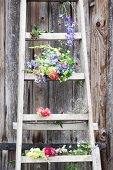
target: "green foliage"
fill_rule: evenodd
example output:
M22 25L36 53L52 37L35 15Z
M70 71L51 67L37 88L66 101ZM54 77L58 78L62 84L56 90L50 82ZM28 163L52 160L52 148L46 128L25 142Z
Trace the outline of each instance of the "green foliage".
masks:
M86 143L82 143L78 145L77 144L77 148L69 151L70 154L73 155L89 155L91 152L91 146Z
M32 29L31 35L33 39L39 39L39 35L42 35L40 34L48 31L42 31L41 29L34 25Z
M72 164L67 163L66 168L66 170L79 170L78 167L78 163Z
M62 120L58 120L55 122L58 126L59 124L62 129L63 127L63 125L64 121Z

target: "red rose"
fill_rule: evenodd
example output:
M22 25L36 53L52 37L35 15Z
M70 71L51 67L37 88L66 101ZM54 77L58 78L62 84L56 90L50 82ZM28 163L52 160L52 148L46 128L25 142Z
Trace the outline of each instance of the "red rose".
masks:
M60 78L59 74L58 73L54 73L56 74L53 74L49 76L51 80L52 79L55 79L56 80Z

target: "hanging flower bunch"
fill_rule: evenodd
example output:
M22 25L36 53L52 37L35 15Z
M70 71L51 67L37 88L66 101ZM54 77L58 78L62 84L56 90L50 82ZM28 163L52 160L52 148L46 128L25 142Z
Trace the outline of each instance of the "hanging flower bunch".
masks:
M76 39L74 35L75 31L75 22L72 18L68 17L63 14L62 14L58 17L61 19L62 19L64 27L66 32L67 44L68 46L72 47L74 39L75 40Z
M37 78L36 79L35 81L38 83L41 82L45 82L47 80L60 80L60 82L68 80L68 79L72 74L75 70L75 66L71 56L70 51L64 51L63 49L59 48L54 48L48 45L42 45L38 46L35 46L30 48L37 49L41 49L41 53L40 55L36 55L34 60L32 60L29 62L27 62L26 67L27 72L35 74Z

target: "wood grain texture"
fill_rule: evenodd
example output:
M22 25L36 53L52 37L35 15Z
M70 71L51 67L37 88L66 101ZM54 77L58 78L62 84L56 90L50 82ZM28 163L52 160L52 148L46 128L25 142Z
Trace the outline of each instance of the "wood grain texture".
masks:
M108 59L107 76L107 102L106 119L107 135L107 162L106 160L107 168L104 170L110 169L108 170L112 170L113 164L113 1L111 0L109 2L109 52Z
M47 117L43 117L39 116L36 114L31 114L27 115L29 114L24 114L23 117L23 121L38 121L43 120L41 121L47 120L45 121L50 120L78 120L78 121L82 120L80 121L84 120L84 121L88 120L88 114L73 114L69 113L65 114L54 114L56 113L52 114L51 115Z
M67 123L63 123L62 127L58 125L55 123L47 123L43 122L41 123L23 123L23 130L31 130L40 131L38 130L47 131L68 131L72 130L81 131L85 131L89 128L88 127L86 122L77 122L71 123L73 122ZM97 123L93 123L92 126L93 130L98 130L98 125ZM13 129L17 129L17 123L13 122Z
M25 40L26 24L26 7L27 5L25 0L21 0L20 3L20 14L19 31L19 54L18 61L19 59L18 66L18 98L17 103L18 101L17 108L17 132L16 149L16 164L15 166L16 170L20 170L21 168L21 156L22 140L22 126L23 120L22 118L24 110L23 107L24 109L24 73L25 57Z
M82 155L84 156L80 155L82 156L57 156L48 158L48 161L52 163L53 162L91 162L92 160L92 159L91 155ZM47 160L41 159L42 158L36 159L35 159L25 156L23 156L22 159L22 163L33 163L38 162L45 163L43 162L47 163Z
M16 139L16 134L13 129L12 123L15 119L16 122L17 106L17 96L18 78L18 46L19 28L19 1L13 0L15 1L6 1L5 4L5 28L5 91L4 95L5 99L5 105L4 124L5 122L4 131L4 137L3 141L6 142L14 142ZM8 160L10 159L14 160L15 158L14 151L13 154L13 158L10 153L11 152L2 152L2 158L5 158L4 166L3 170L4 169L12 170L12 167L8 164Z
M72 76L67 80L85 80L85 76L84 73L73 73ZM35 74L25 73L25 80L33 80L33 82L36 78L36 75Z
M33 26L36 25L41 29L43 30L47 30L48 32L48 2L43 2L39 1L41 2L35 2L31 3L31 18L28 19L31 19L31 26L30 31L31 31ZM44 107L44 108L48 107L48 83L40 84L33 83L33 98L32 96L33 104L33 111L35 114L35 108L38 107ZM34 131L33 133L32 131L32 142L37 144L40 143L47 143L47 132L38 131ZM33 169L41 169L39 170L47 169L48 165L46 164L33 164L35 165L30 165L30 168ZM30 44L31 46L34 45L48 44L48 42L40 41L42 42L34 42ZM32 55L31 57L33 58L34 56ZM36 53L36 51L32 52L35 53Z
M3 140L4 133L4 129L5 113L5 102L4 104L5 100L4 95L5 87L4 89L5 83L4 81L5 77L5 72L4 67L5 61L4 54L5 56L4 52L5 48L4 50L4 37L5 39L4 29L5 25L4 20L4 1L2 0L0 2L0 23L1 21L0 28L0 95L1 99L0 106L0 115L1 119L0 128L1 129L0 132L0 141L1 143L4 139Z
M56 41L61 40L66 40L66 33L40 33L42 34L38 36L40 37L37 39L39 41L45 41L52 40ZM76 41L77 40L81 40L82 38L81 33L75 33L74 37ZM33 39L30 33L26 33L26 40L30 40L28 41L32 40L36 40L36 39Z
M94 121L98 122L100 129L99 135L97 136L97 140L102 142L105 143L106 141L106 136L104 135L105 133L101 133L104 131L105 132L106 124L106 75L107 69L108 43L108 1L106 0L96 0L92 7L91 2L92 1L89 1L90 9L90 23L91 27L90 28L91 32L90 45L90 69L91 75L90 73L91 79L91 90L93 106L94 120ZM107 154L103 152L102 155L103 160L102 161L103 165L102 169L107 169L106 161L106 157L105 154Z

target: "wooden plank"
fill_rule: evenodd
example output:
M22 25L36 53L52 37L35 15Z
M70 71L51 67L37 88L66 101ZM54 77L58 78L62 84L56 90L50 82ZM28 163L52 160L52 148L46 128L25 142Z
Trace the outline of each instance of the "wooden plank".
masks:
M8 151L4 150L2 152L2 160L1 169L6 170L4 169L8 169L8 163L7 165L8 159Z
M101 170L102 170L100 162L100 152L98 147L96 147L92 150L92 154L93 166L93 170L98 170L96 169Z
M5 108L4 110L5 106L4 99L5 99L4 97L5 89L4 90L5 83L4 81L5 77L5 73L4 66L5 62L4 51L5 50L4 47L4 37L5 39L4 34L4 0L1 0L0 3L0 24L1 22L0 27L0 96L1 100L0 105L0 116L1 120L0 127L1 131L0 129L0 142L4 141L3 140L4 127L5 119Z
M45 130L52 131L50 130L54 131L52 130L62 131L67 130L65 131L74 130L81 131L88 130L88 127L86 123L84 121L83 123L77 122L79 123L69 124L64 123L62 128L60 125L54 124L50 123L52 124L44 123L39 123L41 124L35 123L23 123L23 129L26 130L38 130L47 131ZM94 130L98 130L98 127L96 123L95 123L93 124L92 125L92 126ZM13 122L13 129L17 129L17 123Z
M31 40L35 41L33 40L37 41L35 40L40 41L46 41L53 40L51 41L55 40L53 41L58 40L66 40L66 33L41 33L41 35L39 35L39 39L32 39L32 37L30 33L26 33L26 40L29 41L27 40ZM82 39L81 33L77 32L79 33L75 33L75 40L79 40Z
M34 3L31 3L31 27L30 32L32 28L32 26L36 25L40 27L40 29L49 31L48 30L48 2L44 2L41 1ZM48 83L44 83L40 84L33 83L33 99L32 97L33 103L33 108L34 112L31 113L33 113L35 112L35 109L37 106L41 106L45 108L45 107L49 107L48 104ZM32 142L35 143L47 143L47 132L45 131L33 131L32 134ZM44 42L38 41L32 42L33 45L37 45L38 46L44 44L42 45L46 45L48 44L47 40L46 42L42 41ZM39 169L41 170L46 169L47 169L47 165L41 165ZM37 50L32 50L34 54L33 53L32 58L34 58L34 55L37 54ZM33 165L32 164L31 169L37 169L37 165ZM39 50L38 53L39 55Z
M91 162L92 160L92 159L91 155L81 155L83 156L79 155L77 156L58 156L50 157L49 156L48 161L52 163L53 162ZM26 156L22 156L21 159L22 163L47 163L47 160L41 159L42 158L34 159Z
M34 121L38 120L36 121L41 120L88 120L88 114L53 114L47 117L42 117L35 114L23 114L23 121Z
M49 19L48 10L48 2L44 1L39 1L35 3L30 3L31 5L31 18L29 18L31 21L31 26L29 30L26 30L30 32L31 31L33 26L36 25L42 30L47 30L48 32L48 17ZM47 107L49 108L48 103L48 82L46 83L41 83L39 84L33 83L33 87L32 92L33 90L33 96L31 97L33 105L32 108L33 108L33 112L30 113L34 113L37 106ZM45 131L32 131L30 137L33 143L47 143L47 132ZM37 169L44 170L48 169L48 165L46 164L38 165L38 168L36 164L34 165L30 165L30 168L33 169ZM38 41L34 41L34 42L30 42L30 44L29 46L33 46L34 45L38 46L44 44L42 45L46 45L49 43L46 41L47 42L43 41L44 42ZM37 50L29 50L33 52L31 56L31 60L32 59L34 58L34 54L37 54ZM27 59L26 61L28 61ZM32 43L32 45L31 44Z
M102 166L103 169L106 170L112 170L113 164L113 1L111 0L109 0L109 7L107 2L104 0L103 6L102 10L103 8L102 14L103 12L104 19L106 22L105 28L103 31L103 33L102 40L104 40L103 38L106 38L107 34L109 37L108 42L109 48L107 61L108 61L107 63L105 62L105 70L107 69L107 77L105 72L103 72L102 77L104 77L105 76L105 83L106 83L106 77L107 78L107 84L104 84L106 85L104 86L99 86L98 89L99 91L100 87L101 87L101 93L102 95L99 95L99 92L98 95L98 101L100 96L101 97L101 102L103 101L103 105L102 106L99 102L100 107L98 107L99 112L100 110L98 117L97 117L96 113L96 109L95 112L95 118L96 116L100 121L99 122L100 127L106 127L104 135L106 136L105 138L102 133L99 139L104 139L104 141L102 142L106 143L107 141L107 150L104 150L104 152L101 152ZM98 59L99 57L101 60L102 56L101 49L105 49L105 52L103 58L106 62L107 53L106 55L107 49L106 45L103 41L103 44L100 38L99 40L100 41L99 45L102 45L99 51L101 52L99 53L97 50L98 54ZM107 31L107 29L109 26L109 33L107 33L105 37L104 36L105 34L104 30L105 31ZM101 76L100 79L101 77L99 85L102 83L104 83L102 80ZM108 9L107 11L106 8L106 2L107 3L107 7ZM109 20L107 16L108 16L108 12L109 10ZM103 26L104 25L101 25L101 31ZM106 15L104 12L105 10L107 13ZM107 93L106 92L106 86L107 85ZM99 7L101 7L101 4L99 4ZM95 105L99 103L95 103L94 103ZM104 90L102 87L105 87ZM103 94L103 92L105 92L104 95ZM106 97L104 96L106 93ZM101 64L100 67L101 69ZM100 76L99 72L98 73ZM104 117L103 115L104 112ZM100 29L99 27L98 29ZM99 61L101 61L100 59ZM107 152L107 156L106 154ZM97 8L98 10L98 7ZM101 13L100 14L101 16ZM100 54L100 57L99 55Z
M113 164L113 140L111 130L112 132L112 106L113 108L112 101L113 96L112 91L112 78L113 80L112 73L112 63L113 61L111 60L113 52L112 48L112 44L111 40L113 36L113 31L112 33L113 27L113 21L112 19L109 23L109 14L112 18L113 12L112 14L113 9L112 6L113 2L111 2L107 0L96 0L94 5L90 9L90 30L91 34L90 39L90 67L91 89L92 100L93 106L93 113L94 121L99 123L99 130L97 134L96 135L96 141L103 142L101 143L105 144L106 146L107 141L111 142L107 144L109 148L101 150L101 157L102 169L105 170L112 170ZM111 51L109 57L108 54L108 48ZM109 101L110 105L108 107L107 104ZM109 126L109 122L111 122L111 127ZM107 127L109 127L109 131L106 130ZM109 150L110 152L112 154L109 154ZM108 47L108 43L109 43L109 47ZM106 89L107 87L107 91L106 93ZM108 96L106 99L106 95ZM108 108L109 112L107 110ZM109 33L110 30L110 35ZM105 83L107 82L108 84ZM109 134L108 136L106 135Z
M16 170L20 170L21 168L21 155L22 139L22 124L23 110L24 100L23 102L24 92L24 71L23 73L24 68L25 56L25 36L26 20L26 0L21 0L20 3L20 25L19 42L19 62L18 79L18 100L17 117L17 137L16 154Z
M3 11L4 10L2 14L5 14L4 18L5 26L4 30L5 34L4 44L5 50L5 55L4 57L5 61L4 65L5 73L5 78L3 78L2 83L4 80L4 100L5 104L4 111L4 120L1 120L1 124L4 123L4 127L3 130L4 132L2 136L1 135L3 144L4 143L11 142L15 142L16 140L16 134L13 129L12 122L15 121L16 121L17 115L17 98L18 78L18 54L19 34L19 7L20 1L4 1L5 5L4 9L0 4L0 8L1 6ZM1 159L3 160L4 167L3 168L5 170L15 170L15 169L14 165L10 165L9 163L11 160L15 160L15 152L12 153L7 151L7 155L3 152ZM4 160L4 153L6 162ZM2 22L0 20L0 22L2 26ZM0 165L0 169L2 169L2 165L1 167ZM1 9L0 12L2 12ZM1 131L2 133L2 128ZM0 111L1 113L1 109Z
M71 80L84 80L85 78L84 73L73 73L73 75L68 79ZM28 73L25 73L24 80L35 80L36 79L36 75Z
M86 130L87 128L87 124L85 123L71 124L63 124L63 128L61 127L59 126L61 125L51 124L45 124L47 123L43 124L45 123L41 124L34 124L36 123L32 124L28 123L23 123L23 129L28 130L38 130L47 131L45 130L52 131L50 130L54 131L52 130L62 131L67 130L65 131L72 130ZM17 129L17 123L13 123L13 129Z

